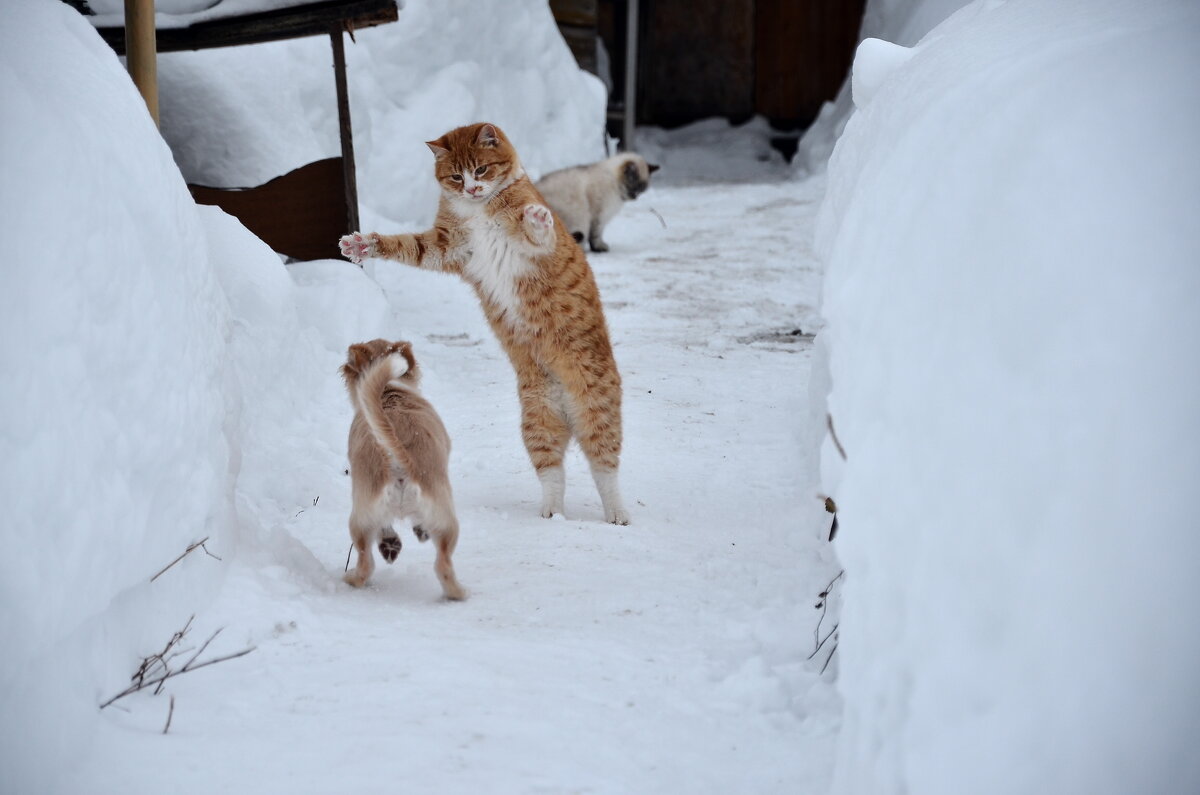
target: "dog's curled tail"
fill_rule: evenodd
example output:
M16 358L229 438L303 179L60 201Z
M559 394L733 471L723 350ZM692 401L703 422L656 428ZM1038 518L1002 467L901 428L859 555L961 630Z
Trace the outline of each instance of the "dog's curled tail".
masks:
M383 407L384 394L390 382L399 378L407 372L409 366L405 357L398 353L393 353L371 363L359 382L355 398L361 412L377 442L391 460L402 468L412 477L419 475L414 462L403 444L399 441Z

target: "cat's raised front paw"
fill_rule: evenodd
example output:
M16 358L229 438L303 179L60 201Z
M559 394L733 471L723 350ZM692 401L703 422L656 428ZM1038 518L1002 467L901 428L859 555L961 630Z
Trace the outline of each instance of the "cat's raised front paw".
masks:
M339 244L341 254L352 262L361 265L364 260L375 256L378 237L375 233L363 235L360 231L340 237Z
M534 231L538 233L544 233L553 228L554 222L552 212L546 207L539 204L530 204L525 206L524 211L524 219L526 224Z

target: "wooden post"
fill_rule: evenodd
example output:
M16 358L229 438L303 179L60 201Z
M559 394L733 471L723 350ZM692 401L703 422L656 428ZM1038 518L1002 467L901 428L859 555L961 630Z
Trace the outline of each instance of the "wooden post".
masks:
M355 166L347 82L342 24L338 23L332 26L330 32L333 52L343 170L343 179L347 210L348 232L359 231L359 221Z
M139 90L156 125L159 125L159 113L156 65L156 41L154 0L124 0L126 41L127 67L133 81Z
M635 151L635 132L637 101L638 24L639 8L638 0L628 0L627 12L624 94L623 139L620 146L622 150L628 152Z

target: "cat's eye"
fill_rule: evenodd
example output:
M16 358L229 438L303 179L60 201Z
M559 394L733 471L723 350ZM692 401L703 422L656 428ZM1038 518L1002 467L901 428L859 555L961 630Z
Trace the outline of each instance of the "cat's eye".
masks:
M463 181L463 177L459 174L453 174L450 178L456 182L461 182Z
M475 169L474 173L476 177L482 176L488 169L488 165L483 165Z

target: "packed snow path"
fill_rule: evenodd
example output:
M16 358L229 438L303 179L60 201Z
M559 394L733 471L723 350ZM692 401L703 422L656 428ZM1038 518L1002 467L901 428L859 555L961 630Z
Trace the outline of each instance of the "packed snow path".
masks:
M566 520L539 518L539 486L521 445L514 377L468 288L458 280L379 261L371 267L395 312L395 324L378 335L411 339L425 372L425 393L440 411L453 439L452 473L462 530L455 566L471 597L464 603L443 602L432 570L433 550L402 529L404 548L395 566L380 565L369 587L358 592L340 582L348 545L349 486L343 450L331 450L325 469L297 471L294 504L280 506L268 549L242 553L214 606L197 619L196 637L225 626L211 654L257 646L251 655L172 680L176 711L164 737L167 699L142 693L121 701L80 779L80 791L143 792L168 786L182 792L822 792L828 787L838 707L821 654L812 661L815 596L837 570L823 538L828 519L813 495L814 469L806 394L819 275L807 247L820 189L809 182L657 185L609 226L610 254L592 255L624 381L626 442L621 477L634 522L626 528L606 525L585 462L574 446L567 460ZM313 412L343 435L350 412L345 399ZM354 266L333 262L293 267L299 279Z

